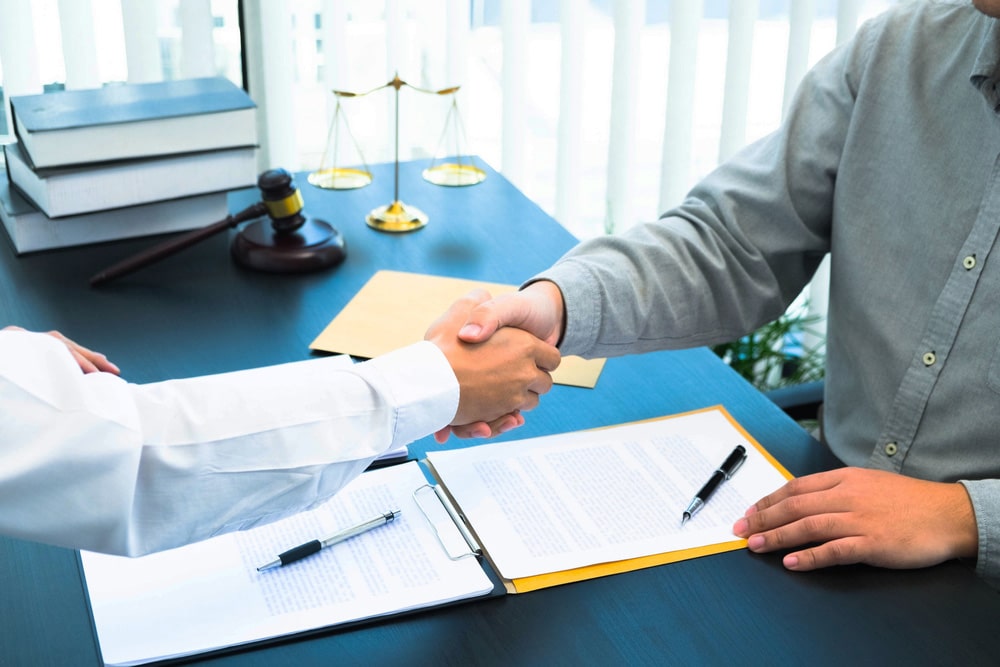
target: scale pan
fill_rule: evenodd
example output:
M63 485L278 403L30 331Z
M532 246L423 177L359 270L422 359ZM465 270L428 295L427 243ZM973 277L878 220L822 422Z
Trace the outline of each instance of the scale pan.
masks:
M318 188L339 190L360 188L369 185L372 181L372 176L370 172L361 169L345 168L327 168L314 171L308 175L308 182Z
M422 174L423 178L430 183L441 186L465 186L478 184L486 178L486 172L473 164L451 163L442 163L425 169Z

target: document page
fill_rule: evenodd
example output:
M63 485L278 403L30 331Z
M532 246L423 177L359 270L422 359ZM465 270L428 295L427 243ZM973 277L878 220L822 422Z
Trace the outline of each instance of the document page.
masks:
M734 541L731 527L752 503L784 484L788 476L720 407L659 420L611 428L429 453L428 459L504 579L516 579L598 564ZM689 502L738 444L745 447L749 456L731 480L722 483L701 511L682 526L682 515Z
M107 664L137 664L170 657L178 657L334 625L484 595L494 587L475 558L450 561L432 525L414 501L413 492L427 483L416 461L364 473L323 506L279 522L136 559L81 552L81 556L103 658ZM299 544L326 537L397 508L401 513L395 520L288 565L260 572L256 568Z

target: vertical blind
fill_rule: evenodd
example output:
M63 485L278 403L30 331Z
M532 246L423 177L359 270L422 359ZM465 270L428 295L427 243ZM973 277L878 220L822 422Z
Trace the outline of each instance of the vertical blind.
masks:
M716 159L721 162L746 143L756 33L762 21L760 0L729 0L723 81L699 77L699 46L705 38L707 0L672 0L669 4L669 37L658 55L664 101L658 178L636 178L637 113L645 104L636 71L648 65L639 48L647 28L647 1L529 0L384 0L383 4L345 0L312 0L296 13L286 1L242 0L241 4L246 86L259 106L260 168L278 165L294 170L316 167L301 152L305 132L324 134L307 128L300 116L307 109L322 123L333 117L333 95L304 101L299 87L311 75L323 90L342 89L360 65L375 60L384 64L385 83L400 71L443 86L466 82L476 62L496 56L478 51L477 32L489 10L499 14L499 122L480 118L464 121L483 135L499 135L489 161L580 237L602 231L572 226L588 214L601 218L603 231L614 232L659 212L636 209L637 191L653 189L660 212L678 201L700 173L692 165L707 158L693 143L696 100L702 86L723 86ZM109 80L101 71L96 24L121 23L125 80L135 82L216 74L218 46L213 28L218 0L177 0L176 4L129 0L0 0L0 68L4 97L42 92L41 57L62 52L66 88L94 87ZM789 0L786 13L787 39L784 72L767 74L782 79L782 110L786 109L797 84L817 54L812 41L819 6L835 9L837 43L850 37L864 12L875 13L888 3L869 0ZM534 122L527 111L540 103L528 82L543 69L558 78L552 86L558 110L550 141L540 148L528 128ZM586 17L603 10L613 30L609 79L593 82L594 71L587 66L594 31ZM583 121L598 107L606 108L604 165L591 165L582 152L592 131ZM533 34L538 27L534 12L554 7L559 47L540 60ZM163 24L171 20L179 27L181 58L176 71L167 71L161 46ZM56 13L62 41L57 45L37 43L37 23ZM389 136L393 132L388 101L359 115L380 117L378 134ZM554 167L550 177L540 178L532 168L540 151L551 149ZM814 282L811 298L814 308L824 310L826 278L821 274ZM311 50L323 63L316 73L301 72L304 53ZM604 188L604 206L587 205L580 193ZM352 28L382 23L369 36L351 37ZM421 124L406 116L408 135ZM420 149L404 150L404 155L420 155ZM9 103L4 108L10 129ZM175 13L165 17L165 4ZM470 101L465 90L458 99Z
M574 192L580 191L581 108L596 101L583 99L587 0L548 0L558 6L560 62L534 63L526 38L532 29L532 2L525 0L497 0L502 18L502 34L500 150L496 167L517 184L528 178L525 165L530 154L526 123L528 68L559 67L559 114L555 134L554 215L563 222L576 217ZM296 169L303 166L295 150L296 59L290 3L243 0L248 88L261 107L262 166L280 163ZM607 213L617 230L644 216L630 209L636 120L638 51L646 4L643 0L608 0L614 28L612 77L605 84L610 109L605 174ZM664 54L666 103L658 202L661 209L679 200L691 183L692 119L697 85L698 43L704 0L673 0L669 3L670 39ZM733 0L728 3L728 37L717 160L724 160L746 143L755 26L759 21L759 0ZM0 69L5 97L43 91L39 70L40 53L53 47L35 42L37 13L35 0L0 0ZM95 0L56 0L67 89L101 86L95 26ZM165 78L158 30L162 5L144 0L119 0L126 78L130 82L156 81ZM170 78L215 74L212 0L178 0L176 8L181 37L181 66ZM328 90L342 85L353 60L371 56L346 49L351 2L347 0L316 0L313 4L319 17L324 54L323 83ZM448 48L440 81L461 82L468 72L470 18L479 0L437 0L445 9L428 17L444 25L438 30ZM782 77L784 110L810 62L810 43L818 0L788 1L787 59ZM417 14L406 0L385 0L382 10L386 38L372 49L384 49L387 78L407 68L404 23ZM838 43L852 35L864 4L866 0L840 0L835 3Z

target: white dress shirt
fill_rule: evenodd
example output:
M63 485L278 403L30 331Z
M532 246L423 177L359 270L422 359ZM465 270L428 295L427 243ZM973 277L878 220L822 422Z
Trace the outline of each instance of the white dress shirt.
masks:
M422 342L347 369L333 357L229 373L139 385L107 373L83 374L63 343L45 334L0 330L0 534L70 547L126 555L139 555L266 523L315 506L336 493L382 452L427 435L447 425L457 412L459 385L443 353L432 343Z

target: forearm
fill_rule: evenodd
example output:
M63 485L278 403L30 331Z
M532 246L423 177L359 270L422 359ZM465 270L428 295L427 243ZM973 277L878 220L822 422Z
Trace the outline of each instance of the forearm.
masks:
M580 354L587 357L613 356L657 350L686 348L733 340L780 315L801 284L783 291L765 258L748 251L742 241L728 246L703 224L675 217L636 227L619 236L600 237L581 244L552 267L535 277L556 283L565 301L564 331L560 349L565 354Z
M439 349L428 343L420 343L348 369L332 368L320 360L135 388L145 431L136 505L156 529L134 521L143 531L142 541L161 549L161 541L186 542L271 521L323 502L345 485L383 451L434 432L452 420L458 401L458 386Z
M423 343L348 370L334 369L331 361L317 360L262 369L146 385L132 385L107 374L81 375L71 361L52 362L53 349L41 350L32 378L17 376L16 368L3 376L0 398L18 416L0 425L0 533L67 546L132 555L162 549L265 522L305 509L331 496L386 448L426 435L448 423L457 407L458 387L442 354L431 344Z
M581 243L550 269L537 276L557 283L566 303L566 330L561 349L564 353L601 356L712 344L734 339L781 315L809 280L830 247L831 224L836 210L836 179L844 144L853 127L854 87L864 69L865 39L852 49L839 49L811 71L801 84L796 101L779 131L747 147L701 181L682 203L656 222L638 226L620 235L596 238Z

